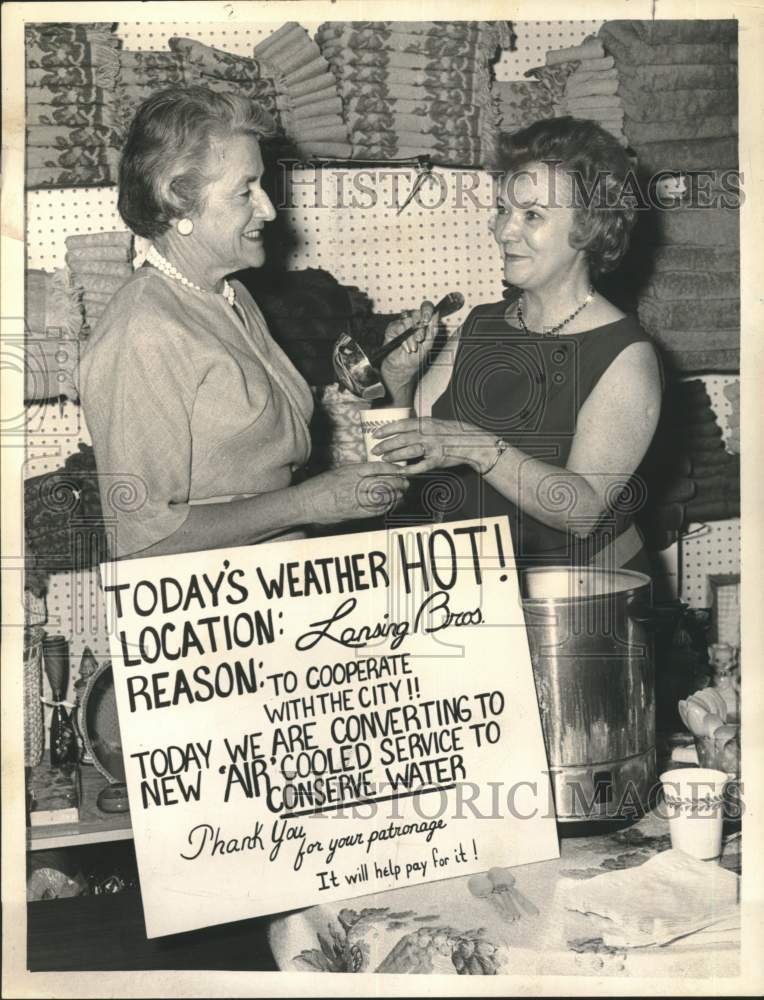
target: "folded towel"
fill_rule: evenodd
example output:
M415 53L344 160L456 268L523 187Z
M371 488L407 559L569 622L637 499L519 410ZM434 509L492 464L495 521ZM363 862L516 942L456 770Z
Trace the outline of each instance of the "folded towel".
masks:
M353 52L368 51L391 51L428 54L434 57L441 56L458 55L465 52L467 47L476 45L481 37L477 28L460 37L445 35L407 33L355 31L350 27L341 34L322 41L322 50L324 54L343 48Z
M737 40L738 22L734 20L645 20L632 22L643 41L650 45L665 44L703 43L720 41L733 42ZM607 22L611 24L619 22Z
M686 171L702 169L726 169L735 170L738 166L738 137L704 139L685 139L660 142L638 144L636 149L640 166L652 173L663 170L674 171Z
M564 97L560 103L564 103L568 108L579 110L584 110L588 108L614 108L621 109L623 106L621 98L617 95L614 94L610 95L599 95Z
M298 22L287 22L277 29L255 46L254 50L256 57L266 58L266 53L278 51L284 45L290 45L293 38L303 38L305 34L305 30Z
M51 167L27 168L25 175L25 186L29 189L56 187L110 186L116 183L116 173L108 164L98 166L81 166L69 169L55 166Z
M622 21L604 22L599 32L599 36L602 41L606 51L617 59L619 67L626 65L693 64L724 64L730 61L729 42L710 39L706 42L684 43L671 42L650 44L644 41L634 22Z
M612 69L615 65L615 61L612 56L605 56L605 57L590 59L582 59L579 63L577 72L599 72Z
M443 57L424 54L385 51L359 50L355 52L345 49L325 50L326 58L335 69L340 68L345 76L348 68L379 67L389 67L393 70L401 69L428 70L441 73L453 71L465 73L473 72L476 68L475 55L465 54Z
M729 927L732 919L739 916L739 876L718 865L705 863L676 850L669 850L658 854L639 866L611 872L564 886L561 891L565 909L584 914L594 936L601 937L607 946L619 948L669 944L673 940L724 922Z
M148 86L156 90L168 88L172 86L183 86L187 82L184 68L175 66L141 69L132 69L119 68L119 81L123 84L130 85L134 84Z
M76 107L98 105L102 106L111 103L111 93L96 85L74 87L49 85L44 87L31 87L26 90L26 101L27 107L40 104L61 107Z
M572 76L566 85L565 94L565 98L581 97L599 95L613 95L617 93L619 86L619 82L617 78L607 79L597 79L595 78L574 80Z
M665 246L656 248L653 257L653 266L655 271L712 271L716 273L739 275L740 271L740 252L736 249L715 250L709 247L701 247Z
M707 115L736 115L738 110L738 92L736 87L724 89L677 89L671 92L646 93L641 91L635 93L626 91L621 94L622 102L628 116L633 120L648 123L673 120L680 117L691 118Z
M718 272L713 270L690 272L683 270L676 271L662 270L651 276L646 293L650 298L667 301L690 300L697 305L699 300L712 299L727 299L740 300L740 272L729 270Z
M25 66L30 69L56 70L61 68L107 66L111 65L115 71L119 66L121 52L115 47L116 37L90 34L85 41L47 40L42 43L27 40L25 47Z
M339 99L336 85L332 76L332 82L329 86L322 89L306 93L301 96L296 96L291 90L287 95L281 94L277 100L284 101L288 107L295 111L300 108L305 108L315 103L323 102L329 100Z
M464 93L458 86L444 87L436 83L416 83L400 82L400 76L396 74L394 83L385 81L360 83L349 80L338 81L337 89L343 98L350 100L366 96L377 98L391 98L417 101L435 99L456 104L470 104L479 103L478 95ZM527 85L539 87L537 83Z
M740 372L740 354L739 350L740 330L734 330L673 330L658 328L651 334L671 364L676 370L684 372ZM699 455L697 461L700 467L700 454L703 458L703 465L717 461L717 452L702 451ZM720 442L718 452L718 460L728 459ZM696 461L693 459L693 475Z
M575 62L586 59L596 59L604 57L605 53L602 42L597 38L592 37L587 39L580 45L549 51L546 56L546 66L554 66L564 63Z
M85 282L94 277L101 276L124 280L132 274L133 269L131 264L127 262L109 261L100 260L93 256L78 256L69 252L65 256L65 262L70 271L75 282ZM97 252L97 248L93 248L93 254Z
M646 143L686 139L716 138L733 137L738 135L738 119L736 115L705 115L692 118L680 117L670 121L640 122L628 120L625 130L631 142L636 146Z
M342 79L356 84L369 82L386 84L392 80L396 85L415 86L425 86L434 89L460 89L469 94L474 90L488 85L488 74L479 72L435 69L418 69L388 68L384 66L353 66L342 72Z
M27 88L62 87L73 88L94 86L98 83L95 69L91 66L65 66L48 69L38 68L25 68L25 82Z
M466 38L475 32L475 23L468 21L413 21L409 22L381 21L353 21L352 25L355 32L378 32L384 35L400 33L444 37ZM343 35L347 29L349 22L326 22L317 29L316 38L319 44Z
M739 214L737 210L720 208L679 208L657 212L660 234L659 243L669 245L674 244L701 247L729 247L736 252L739 247Z
M583 68L583 64L578 64L578 68L571 73L567 80L568 86L577 83L594 80L598 81L609 80L617 80L619 75L617 70L614 68L599 70L588 70Z
M67 169L83 166L94 166L109 165L116 172L119 160L119 152L112 148L104 146L81 146L64 149L52 147L31 146L26 148L26 164L29 169L49 167L59 167Z
M76 255L86 251L98 259L98 254L95 249L100 250L104 247L117 247L131 254L133 246L133 234L123 231L115 231L106 233L79 233L65 238L66 249Z
M682 89L728 89L737 87L737 66L732 64L724 65L673 65L662 65L619 66L619 75L623 91L628 93L636 91L652 92Z
M109 146L120 150L124 143L124 136L120 130L109 126L95 124L90 126L40 125L31 125L26 129L27 146L34 147L57 148L63 150L83 146Z
M661 329L683 330L691 331L701 326L707 330L717 329L721 330L740 329L740 307L739 298L713 299L699 296L696 301L659 301L646 296L640 299L638 310L640 320L647 331L651 333Z
M324 157L339 160L351 159L353 154L353 148L349 142L336 142L312 141L305 143L301 143L297 140L294 145L298 153L306 158L315 157Z
M221 79L255 82L262 77L260 64L256 60L219 50L192 39L180 37L171 37L168 44L172 52L182 55L189 64L208 71Z
M132 274L132 268L128 267L125 273L119 276L114 276L81 271L72 272L72 281L74 286L83 290L86 303L88 296L103 295L110 297L120 289Z
M119 125L119 117L113 105L104 104L63 107L51 104L40 104L29 104L26 111L26 123L28 127L42 125L72 127L84 127L98 125L114 127Z

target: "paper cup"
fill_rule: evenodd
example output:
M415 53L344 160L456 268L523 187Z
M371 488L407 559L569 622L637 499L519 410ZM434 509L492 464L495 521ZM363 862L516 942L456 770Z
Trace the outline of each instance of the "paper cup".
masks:
M721 853L722 829L724 811L724 794L729 775L722 771L703 768L678 768L663 773L659 776L663 786L663 795L669 823L672 848L677 849L700 860L708 861L719 860Z
M360 417L367 460L368 462L386 461L383 457L377 454L373 454L372 449L379 443L380 439L373 437L374 432L380 427L412 416L412 411L410 407L387 407L360 411ZM406 460L395 463L399 465L406 465Z

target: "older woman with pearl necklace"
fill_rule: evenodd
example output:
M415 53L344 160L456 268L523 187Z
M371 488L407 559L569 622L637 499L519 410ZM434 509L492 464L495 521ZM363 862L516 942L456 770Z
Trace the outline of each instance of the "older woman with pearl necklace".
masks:
M307 385L271 337L259 309L242 284L228 277L240 269L261 266L265 260L263 230L276 213L263 187L264 166L258 139L274 131L270 118L249 100L190 86L161 92L142 104L131 125L121 159L118 208L131 231L152 241L146 261L109 303L85 348L80 375L82 404L93 441L105 518L111 530L113 556L151 556L301 536L306 525L323 525L378 515L403 494L408 483L398 467L382 463L352 465L295 482L310 453L311 394Z

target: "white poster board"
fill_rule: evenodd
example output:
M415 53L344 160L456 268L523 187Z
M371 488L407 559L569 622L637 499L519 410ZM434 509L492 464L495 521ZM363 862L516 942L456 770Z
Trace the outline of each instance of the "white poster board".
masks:
M114 681L147 932L153 937L408 885L558 857L558 846L544 746L508 528L503 518L269 544L105 564L101 576L110 606Z

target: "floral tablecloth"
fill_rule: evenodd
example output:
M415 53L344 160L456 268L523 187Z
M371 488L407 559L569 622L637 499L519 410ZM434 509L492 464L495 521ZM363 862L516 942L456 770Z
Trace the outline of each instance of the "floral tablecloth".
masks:
M279 967L287 971L488 975L593 975L725 977L739 975L739 930L716 936L708 932L695 933L663 947L613 948L605 945L585 915L566 909L562 898L572 883L611 871L639 866L670 846L667 821L651 813L629 828L578 838L563 832L560 859L511 869L512 896L520 905L509 902L499 883L492 892L478 891L486 882L465 877L394 890L300 910L275 918L270 927L270 944ZM726 831L721 865L739 873L741 862L740 834Z

